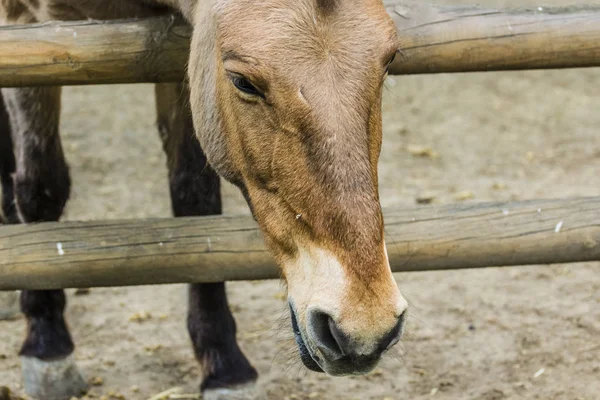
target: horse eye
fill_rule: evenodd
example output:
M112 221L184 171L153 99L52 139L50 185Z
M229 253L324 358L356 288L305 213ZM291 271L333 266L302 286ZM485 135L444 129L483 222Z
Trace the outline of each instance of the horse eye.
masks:
M263 97L262 93L246 78L240 75L231 75L232 82L237 89L247 94L257 96Z

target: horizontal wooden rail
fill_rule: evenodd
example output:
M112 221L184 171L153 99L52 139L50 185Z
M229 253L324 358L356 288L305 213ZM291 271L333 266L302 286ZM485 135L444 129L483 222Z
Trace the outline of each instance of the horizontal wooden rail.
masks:
M498 10L475 7L446 7L426 5L421 2L405 2L389 1L388 11L396 23L401 42L400 47L403 57L399 57L389 71L394 74L408 74L485 71L564 68L600 66L600 6L587 6L556 8L539 7L531 9Z
M40 24L22 25L0 27L0 87L32 86L39 85L70 85L182 81L189 52L190 27L171 16L166 17L123 21L100 21L54 22Z
M600 8L596 6L572 8L543 8L512 10L492 10L473 7L446 7L423 4L419 2L392 0L385 3L396 24L401 41L400 48L401 53L389 70L393 74L406 74L600 66ZM32 25L0 27L0 87L44 85L65 85L181 81L184 77L191 30L184 22L169 16L141 20L61 22Z
M0 227L0 290L114 286L236 280L251 280L277 278L279 273L271 257L264 247L262 237L254 221L248 217L224 216L121 221L44 223L28 225L9 225ZM390 209L385 212L387 247L392 268L395 272L574 262L600 260L600 197L557 200L541 200L507 203L486 203L400 209Z

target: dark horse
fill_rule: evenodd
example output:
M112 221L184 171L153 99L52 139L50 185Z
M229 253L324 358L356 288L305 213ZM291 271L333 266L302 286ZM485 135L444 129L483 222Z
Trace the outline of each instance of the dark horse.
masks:
M334 375L359 374L372 370L384 353L399 340L407 306L391 274L385 246L378 187L377 166L381 144L381 98L383 81L399 45L394 25L380 0L9 0L0 0L0 17L6 25L54 20L105 19L151 16L179 12L194 26L186 84L157 84L156 93L159 132L167 158L173 212L175 216L209 215L222 213L218 174L241 188L287 283L293 329L303 363L310 369ZM60 87L2 88L0 120L1 181L3 189L3 216L8 223L58 221L69 196L70 178L59 135ZM21 308L27 319L27 336L20 351L26 392L41 399L68 399L86 388L71 357L74 346L63 316L66 298L63 290L25 291L21 294ZM235 322L228 307L224 283L190 285L188 327L196 356L203 368L202 390L206 398L246 396L258 375L237 346Z

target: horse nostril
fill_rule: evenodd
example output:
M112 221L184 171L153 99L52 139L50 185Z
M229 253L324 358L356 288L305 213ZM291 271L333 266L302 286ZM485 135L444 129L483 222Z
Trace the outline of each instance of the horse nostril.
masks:
M386 351L398 343L402 334L406 316L406 310L398 318L397 323L394 327L389 333L384 336L380 343L379 347L381 351Z
M328 319L328 324L329 330L342 354L340 355L346 355L350 352L348 350L350 343L348 336L341 331L330 316Z
M386 334L378 338L373 344L376 347L366 350L370 353L361 353L361 348L355 348L356 343L345 333L341 330L331 316L323 311L312 310L307 312L307 332L311 340L313 345L317 347L322 355L327 361L332 362L344 360L353 360L352 362L360 362L360 359L369 361L370 362L379 358L384 353L396 344L400 339L405 321L406 315L406 311L397 318L396 323ZM316 354L311 356L315 358Z
M341 358L348 353L349 341L348 337L339 329L333 319L326 313L319 311L310 311L308 317L308 329L311 334L314 343L329 360L336 360Z

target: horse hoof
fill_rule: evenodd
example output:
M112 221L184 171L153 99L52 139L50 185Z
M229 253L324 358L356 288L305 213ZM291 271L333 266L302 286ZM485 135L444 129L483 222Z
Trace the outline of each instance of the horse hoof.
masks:
M227 388L213 388L204 390L202 397L203 400L261 400L265 398L259 395L257 387L255 382L250 383Z
M45 361L32 357L21 356L21 361L22 373L25 391L31 398L42 400L68 400L74 397L79 397L87 391L88 386L71 356L66 357L65 359L52 361Z
M0 292L0 320L8 320L16 318L20 314L19 303L19 295L17 291L9 291L7 292Z

